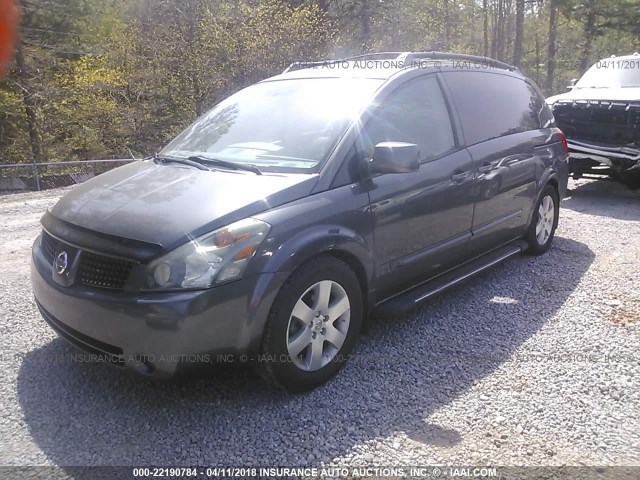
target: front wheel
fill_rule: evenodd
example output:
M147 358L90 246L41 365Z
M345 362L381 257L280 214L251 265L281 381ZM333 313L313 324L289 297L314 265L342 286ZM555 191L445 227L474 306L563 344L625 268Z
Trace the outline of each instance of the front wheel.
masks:
M322 256L311 260L300 267L287 281L277 296L268 319L262 349L262 367L269 377L289 391L298 392L312 389L326 382L338 372L353 349L362 324L363 308L362 294L358 278L346 263L332 256Z
M559 196L557 190L551 185L547 185L543 190L541 195L536 205L529 230L526 238L529 245L527 253L534 255L538 255L546 252L551 246L557 228L559 216Z

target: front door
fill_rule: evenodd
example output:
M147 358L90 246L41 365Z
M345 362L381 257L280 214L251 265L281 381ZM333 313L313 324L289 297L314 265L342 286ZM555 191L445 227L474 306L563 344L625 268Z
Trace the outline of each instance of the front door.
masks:
M398 292L419 281L435 275L450 267L458 257L464 255L464 249L471 236L474 202L473 184L474 180L473 161L468 151L458 147L448 107L436 74L416 78L402 85L386 99L363 129L364 148L370 156L376 144L387 141L415 143L419 146L421 165L418 171L402 174L385 174L374 176L369 191L371 210L374 223L375 261L378 274L377 296L381 299Z

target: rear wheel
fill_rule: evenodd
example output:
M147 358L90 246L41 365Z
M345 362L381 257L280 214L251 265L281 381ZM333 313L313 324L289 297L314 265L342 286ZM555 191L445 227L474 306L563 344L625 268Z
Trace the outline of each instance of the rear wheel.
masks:
M338 372L353 349L362 323L363 303L360 285L357 277L347 264L334 257L322 256L305 263L288 280L277 296L269 316L262 347L261 366L269 378L290 391L303 391L312 389L326 382Z
M527 241L529 245L527 253L534 255L538 255L546 252L550 247L552 243L558 223L559 215L559 196L557 190L551 185L547 185L543 190L535 208L532 220L527 236Z

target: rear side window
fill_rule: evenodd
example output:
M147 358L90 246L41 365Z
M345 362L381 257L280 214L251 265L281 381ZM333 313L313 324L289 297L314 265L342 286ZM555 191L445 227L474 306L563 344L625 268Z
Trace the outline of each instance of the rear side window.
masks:
M450 151L455 147L455 139L447 106L436 76L425 76L411 81L401 86L386 99L366 125L362 137L365 151L370 157L373 153L373 148L380 142L393 141L418 144L421 161L425 161Z
M544 102L535 87L522 79L496 73L476 72L446 72L444 76L453 96L462 126L467 146L503 136L541 128L540 115L544 114Z

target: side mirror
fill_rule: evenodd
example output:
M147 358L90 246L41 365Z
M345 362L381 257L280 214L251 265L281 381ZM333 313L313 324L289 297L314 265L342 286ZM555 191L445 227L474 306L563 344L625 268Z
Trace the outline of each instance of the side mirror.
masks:
M575 86L578 80L579 79L574 78L570 81L570 85L567 86L567 89L572 90Z
M419 150L416 144L397 142L382 142L375 146L373 157L371 161L371 173L410 173L418 170L420 166L419 161Z

